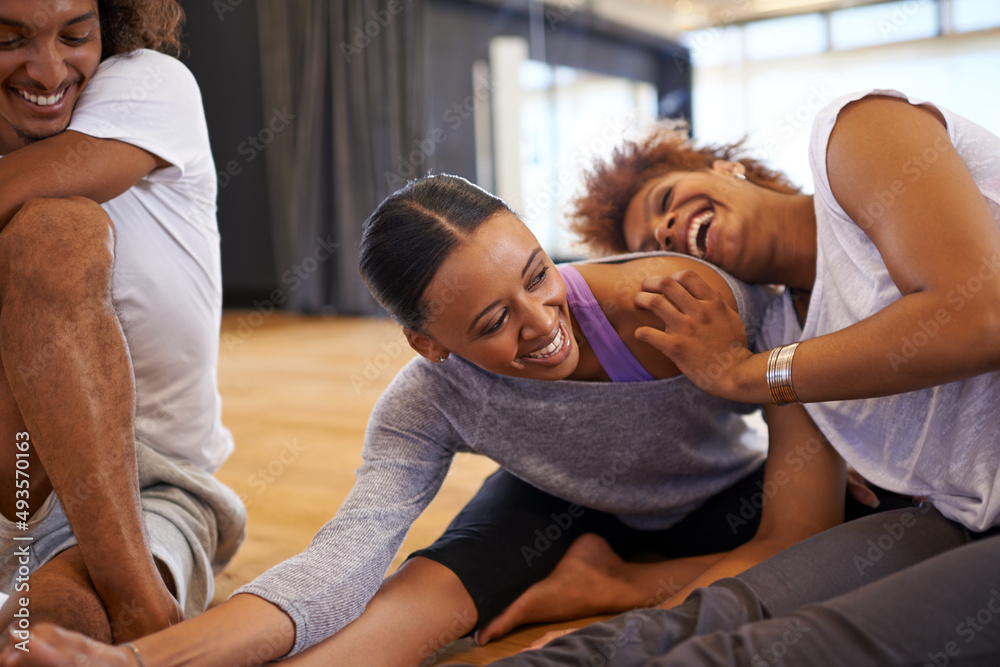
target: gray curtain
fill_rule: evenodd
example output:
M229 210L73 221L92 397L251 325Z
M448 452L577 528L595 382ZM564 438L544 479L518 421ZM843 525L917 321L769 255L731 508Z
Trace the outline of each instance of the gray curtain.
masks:
M259 0L265 126L257 139L271 141L266 153L278 283L288 311L337 314L371 314L380 312L357 274L357 253L362 223L378 203L398 186L399 179L386 176L398 172L402 155L420 139L423 123L424 6L421 0Z

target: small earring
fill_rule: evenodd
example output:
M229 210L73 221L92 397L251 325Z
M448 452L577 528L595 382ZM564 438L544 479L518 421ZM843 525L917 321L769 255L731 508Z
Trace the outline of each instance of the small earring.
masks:
M438 363L443 363L446 361L446 357L442 356L440 356L436 358Z

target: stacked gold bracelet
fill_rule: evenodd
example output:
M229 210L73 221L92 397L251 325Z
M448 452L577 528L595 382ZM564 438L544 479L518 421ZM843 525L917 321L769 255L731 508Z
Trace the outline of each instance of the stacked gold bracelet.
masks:
M781 346L772 350L768 358L766 374L766 379L770 394L775 404L779 406L800 402L795 392L792 381L792 363L795 351L799 343L797 342L792 344Z

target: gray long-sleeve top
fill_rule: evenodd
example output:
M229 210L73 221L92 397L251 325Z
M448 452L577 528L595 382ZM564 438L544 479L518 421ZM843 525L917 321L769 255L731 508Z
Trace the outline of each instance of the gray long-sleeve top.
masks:
M321 528L306 551L277 565L236 592L256 594L282 608L295 622L297 634L291 655L320 642L358 617L378 588L409 527L435 496L456 453L471 452L487 456L515 475L549 493L580 505L614 514L626 524L639 529L665 529L757 467L764 455L751 444L741 415L757 408L707 395L682 376L649 382L623 383L528 380L495 375L453 355L445 364L433 364L418 357L405 366L376 404L369 422L357 481L334 518ZM769 293L728 278L752 346Z

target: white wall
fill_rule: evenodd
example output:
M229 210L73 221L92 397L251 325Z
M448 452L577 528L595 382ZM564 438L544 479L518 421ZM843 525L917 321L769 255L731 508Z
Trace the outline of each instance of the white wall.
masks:
M817 109L830 99L857 90L872 88L893 88L955 111L1000 136L1000 30L980 32L790 58L727 65L694 69L693 122L696 139L712 142L732 142L746 135L756 154L811 192L812 187L807 158L809 127Z

